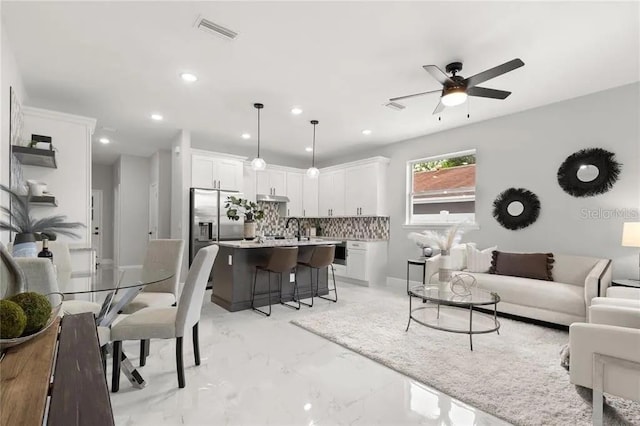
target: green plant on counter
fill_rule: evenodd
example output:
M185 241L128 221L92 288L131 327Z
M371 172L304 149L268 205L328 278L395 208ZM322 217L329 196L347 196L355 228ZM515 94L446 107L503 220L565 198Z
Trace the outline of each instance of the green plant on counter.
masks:
M245 223L250 223L264 218L264 212L257 203L237 197L229 196L226 201L225 207L227 210L227 217L232 220L237 221L240 219L240 215L243 214Z

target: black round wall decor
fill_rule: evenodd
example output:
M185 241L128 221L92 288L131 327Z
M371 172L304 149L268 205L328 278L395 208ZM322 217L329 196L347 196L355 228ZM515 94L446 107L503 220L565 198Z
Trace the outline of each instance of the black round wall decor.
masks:
M586 197L593 196L604 193L610 190L618 179L621 169L621 164L615 160L615 154L606 150L599 148L591 148L578 151L566 158L559 168L557 174L558 183L565 192L575 197Z
M512 230L516 230L528 227L536 221L539 215L540 209L540 201L536 194L524 188L509 188L501 193L494 201L493 206L493 217L505 228ZM514 212L514 210L519 210L519 212Z

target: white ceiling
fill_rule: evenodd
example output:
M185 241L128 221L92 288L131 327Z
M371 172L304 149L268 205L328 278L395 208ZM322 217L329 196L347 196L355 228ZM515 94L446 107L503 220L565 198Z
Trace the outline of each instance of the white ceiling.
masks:
M309 119L319 119L317 150L320 160L421 135L639 81L639 2L568 2L564 3L505 2L145 2L2 2L2 19L26 86L29 104L98 118L96 138L105 135L114 142L109 145L94 144L94 160L107 164L120 154L149 155L159 148L167 148L180 128L193 130L193 143L196 147L253 155L255 140L240 139L242 132L256 133L254 102L263 102L262 142L267 162L308 162L304 147L310 145L312 133ZM463 77L471 75L519 56L526 66L482 85L514 92L506 101L471 98L471 119L466 118L467 106L446 110L440 123L431 113L437 103L437 94L405 101L406 109L400 112L381 106L391 97L439 88L437 83L421 68L426 64L444 65L455 60L464 61ZM194 29L193 24L199 14L240 34L233 42ZM187 86L177 76L182 71L193 71L200 80ZM159 124L147 118L153 112L161 112L166 119ZM305 113L295 117L288 112L293 105L300 105ZM365 128L373 130L369 137L360 133Z

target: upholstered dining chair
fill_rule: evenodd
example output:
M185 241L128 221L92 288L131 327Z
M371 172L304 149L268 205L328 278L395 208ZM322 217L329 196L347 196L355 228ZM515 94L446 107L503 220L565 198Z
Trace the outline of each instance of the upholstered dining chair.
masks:
M145 286L142 290L130 303L126 305L122 312L126 314L131 314L146 307L168 307L174 305L178 300L180 272L182 262L184 247L184 241L181 239L159 239L149 241L143 265L142 273L143 277L155 270L160 269L173 272L173 276L166 280L150 285Z
M192 330L195 364L200 366L200 359L198 335L198 327L204 295L209 276L219 249L218 245L211 245L199 250L188 273L183 290L176 307L150 307L142 309L130 315L126 315L111 328L110 337L113 343L113 361L112 392L117 392L119 388L122 341L129 340L136 340L145 341L156 338L163 339L176 339L176 362L179 388L185 388L183 353L183 338L190 328ZM141 357L146 357L145 353L141 350Z

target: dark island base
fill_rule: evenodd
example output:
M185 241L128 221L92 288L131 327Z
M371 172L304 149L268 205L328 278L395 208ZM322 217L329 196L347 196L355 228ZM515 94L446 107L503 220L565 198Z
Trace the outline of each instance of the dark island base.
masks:
M215 261L212 275L213 281L211 301L231 312L251 309L251 296L256 264L265 266L271 253L271 248L236 248L220 246L219 252ZM311 298L311 273L309 268L300 265L297 270L297 280L300 299ZM289 274L282 274L282 285L283 301L291 301L293 296L294 283L289 281ZM271 305L279 305L279 274L271 273ZM269 273L260 270L256 283L256 293L268 292ZM328 267L319 270L319 295L328 295ZM299 251L299 259L309 259L313 250L313 246L300 246ZM255 297L254 306L259 307L268 305L268 294L263 294ZM313 271L314 290L316 286L316 272Z

